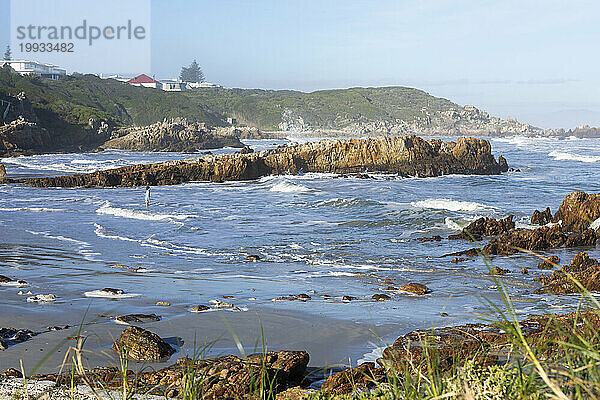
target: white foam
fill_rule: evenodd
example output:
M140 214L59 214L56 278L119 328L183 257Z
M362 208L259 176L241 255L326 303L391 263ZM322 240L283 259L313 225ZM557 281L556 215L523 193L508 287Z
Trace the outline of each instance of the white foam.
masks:
M92 291L89 291L84 293L85 297L98 298L103 298L120 299L136 297L141 296L141 294L130 293L114 294L113 293L100 290L96 290Z
M270 190L271 192L292 193L305 193L311 190L305 186L299 184L295 184L287 181L283 181L274 185Z
M384 349L388 346L374 346L373 350L371 352L364 354L362 358L358 360L357 361L357 366L366 362L375 362L384 355L383 354Z
M51 208L35 207L18 207L14 208L0 208L0 211L20 211L39 212L74 212L74 210L60 209Z
M463 227L459 224L448 217L446 217L444 223L444 225L448 228L452 230L458 231L462 231Z
M600 218L599 218L592 222L591 226L590 224L590 229L592 229L596 230L600 228Z
M480 203L472 202L461 201L449 199L441 198L443 199L427 199L415 202L411 202L411 206L418 208L437 209L441 209L450 211L463 212L472 212L484 210L493 210L494 207Z
M21 288L30 286L31 285L27 282L23 281L20 281L16 280L18 281L14 281L4 282L0 283L0 286L13 287Z
M600 156L581 155L579 154L566 152L556 151L556 150L549 153L548 155L554 158L555 160L560 161L568 160L569 161L577 161L587 163L591 163L600 162Z
M56 296L53 294L49 294L43 295L45 294L42 294L33 296L27 298L27 302L31 302L46 303L52 302L56 300Z
M148 221L155 221L184 220L192 218L197 218L197 215L173 214L162 214L145 211L122 208L113 206L107 202L98 209L96 211L97 214L106 215L110 215L125 218Z

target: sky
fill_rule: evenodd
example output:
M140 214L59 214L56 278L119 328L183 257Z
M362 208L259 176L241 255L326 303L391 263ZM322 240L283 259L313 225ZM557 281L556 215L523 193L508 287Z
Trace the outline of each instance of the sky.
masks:
M600 33L600 2L577 0L512 1L462 0L392 1L320 0L201 0L147 0L150 8L151 61L147 71L139 71L162 78L177 77L181 67L196 59L203 69L207 80L227 87L312 90L361 86L406 86L415 87L463 105L471 104L502 118L511 117L545 128L572 127L583 124L600 126L600 78L598 73ZM10 0L0 0L0 45L10 42ZM106 12L111 15L120 7L106 6ZM90 68L87 72L96 73L117 71L95 71ZM89 5L105 2L96 0Z

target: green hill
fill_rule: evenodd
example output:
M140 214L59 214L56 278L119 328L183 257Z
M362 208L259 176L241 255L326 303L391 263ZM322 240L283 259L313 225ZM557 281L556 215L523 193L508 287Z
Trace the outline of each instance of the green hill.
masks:
M317 131L326 132L402 134L408 133L437 134L461 133L465 134L508 133L526 129L526 125L490 117L485 113L474 108L462 107L448 100L432 96L421 90L403 87L357 88L304 92L284 90L206 88L181 92L166 92L156 89L136 87L112 79L104 80L92 75L67 76L57 81L21 76L6 68L0 68L0 99L11 100L20 92L25 92L33 107L42 127L51 132L87 129L90 118L108 123L111 128L132 125L145 125L168 118L182 117L216 126L223 126L227 117L234 117L242 124L256 127L262 130Z

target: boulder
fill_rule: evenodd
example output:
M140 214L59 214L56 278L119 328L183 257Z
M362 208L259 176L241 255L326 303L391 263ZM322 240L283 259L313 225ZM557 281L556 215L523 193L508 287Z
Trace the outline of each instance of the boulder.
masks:
M555 222L562 221L562 227L568 231L579 233L583 232L590 227L590 225L600 218L600 194L590 194L580 191L575 191L566 196L558 210L554 216L553 221Z
M586 290L596 292L600 291L600 264L596 259L591 259L586 252L581 252L574 257L570 264L559 269L548 276L541 275L538 279L542 284L542 288L538 289L535 293L548 293L561 294L578 293L582 291L577 282Z
M159 361L171 356L175 351L172 347L156 334L136 326L130 326L123 331L118 339L113 344L112 348L119 353L135 360L142 361Z
M21 179L16 181L39 187L99 187L164 185L177 184L190 181L210 181L214 182L252 180L268 175L295 174L303 172L315 172L345 174L362 173L366 170L398 174L402 176L430 177L451 174L499 174L507 169L506 165L495 160L488 141L471 138L460 138L455 142L443 142L437 139L428 141L415 136L365 139L327 140L277 148L248 154L232 154L213 156L206 156L185 160L164 162L155 164L129 166L87 174L56 177Z
M538 211L540 210L535 210L531 218L531 223L537 225L545 225L551 222L552 220L552 215L551 211L549 207L548 207L542 212Z
M373 300L376 301L384 301L391 300L391 297L386 294L374 294L372 297Z
M397 288L399 290L419 295L423 295L429 292L429 291L428 287L422 284L418 283L408 283L410 284L403 285Z

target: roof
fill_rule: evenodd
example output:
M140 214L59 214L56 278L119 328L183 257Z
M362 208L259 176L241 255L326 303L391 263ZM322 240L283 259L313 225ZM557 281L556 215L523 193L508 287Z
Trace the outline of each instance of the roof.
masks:
M127 81L127 83L135 84L150 83L160 83L155 80L144 74L141 74Z

